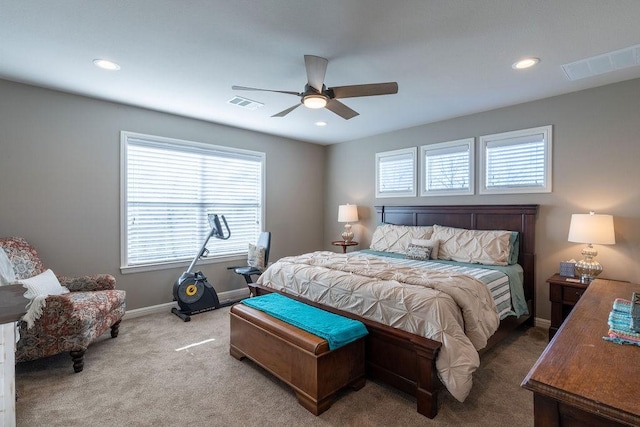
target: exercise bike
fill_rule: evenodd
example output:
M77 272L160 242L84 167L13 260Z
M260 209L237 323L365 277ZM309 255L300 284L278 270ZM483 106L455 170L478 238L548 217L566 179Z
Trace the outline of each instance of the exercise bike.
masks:
M231 234L230 229L223 214L221 217L227 232L226 236L224 235L221 223L217 214L208 214L208 220L211 227L211 230L200 250L186 271L181 274L174 284L173 291L174 302L176 300L180 308L172 307L171 312L179 317L185 322L191 321L190 316L196 314L232 305L235 301L220 303L218 296L215 290L201 271L192 272L196 264L202 257L206 257L209 251L206 246L211 237L223 240L229 239Z

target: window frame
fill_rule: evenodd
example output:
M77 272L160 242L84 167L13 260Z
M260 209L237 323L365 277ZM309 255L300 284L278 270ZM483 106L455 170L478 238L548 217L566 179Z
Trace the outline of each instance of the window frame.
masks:
M375 198L408 197L415 197L417 193L416 186L416 182L417 174L416 170L417 160L417 147L412 147L401 149L376 153L375 156ZM380 166L384 161L386 159L397 156L405 155L407 154L411 155L412 165L411 189L404 191L399 191L381 192L380 189L381 185Z
M552 192L552 156L553 138L552 125L531 128L480 136L479 139L479 167L480 171L479 178L479 194L517 194L540 193L548 193ZM489 144L496 141L502 141L506 142L510 139L514 140L537 135L542 133L544 140L544 186L506 186L491 188L487 188L487 149Z
M420 197L447 196L472 195L475 193L475 138L471 137L462 139L420 146ZM427 186L427 164L426 159L428 151L432 151L450 148L460 147L467 146L469 155L468 162L468 179L469 187L465 189L435 190L430 190Z
M260 209L260 227L263 232L266 219L266 185L265 181L266 173L266 153L212 144L126 131L121 131L120 140L120 265L120 269L122 274L168 269L189 265L197 254L198 248L194 250L193 256L189 259L178 259L170 261L128 265L128 196L127 192L128 174L128 138L148 140L158 144L166 143L175 146L182 146L207 151L218 151L256 157L261 162ZM211 255L198 261L199 264L211 264L234 260L246 259L248 251L248 244L246 249L237 253L218 255Z

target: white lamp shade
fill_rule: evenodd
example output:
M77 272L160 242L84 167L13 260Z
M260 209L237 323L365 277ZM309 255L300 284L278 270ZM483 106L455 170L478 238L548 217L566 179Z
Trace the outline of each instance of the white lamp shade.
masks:
M352 205L346 204L348 205L339 205L338 218L338 222L354 222L358 221L358 216L357 205Z
M615 244L615 236L613 220L613 216L609 215L599 215L593 214L572 214L568 238L569 242L596 244Z

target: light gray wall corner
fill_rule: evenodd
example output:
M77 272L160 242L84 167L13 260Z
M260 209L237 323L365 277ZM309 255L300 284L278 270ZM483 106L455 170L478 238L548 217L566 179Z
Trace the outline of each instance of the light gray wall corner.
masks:
M598 245L598 259L604 266L602 277L640 282L640 199L640 168L638 164L640 157L640 79L614 84L407 129L327 147L326 164L326 187L325 246L340 235L343 225L337 222L337 205L346 202L357 203L363 219L353 228L361 248L367 248L376 223L374 205L513 204L540 204L536 232L536 291L538 307L536 317L550 319L547 278L559 270L559 261L580 257L581 245L566 241L571 213L585 213L590 210L614 215L617 244L610 246ZM553 192L542 194L454 196L376 199L374 191L375 173L375 153L471 137L484 135L539 126L553 124Z
M266 152L266 228L273 233L272 259L316 249L323 244L323 229L312 224L323 224L324 150L321 146L130 106L0 80L0 195L3 201L0 210L0 236L23 236L35 246L46 265L58 274L75 275L110 273L116 277L119 288L126 290L128 310L171 302L173 283L186 267L140 273L120 274L120 135L122 130ZM246 261L242 259L223 263L202 265L201 269L219 292L245 288L244 279L225 268Z

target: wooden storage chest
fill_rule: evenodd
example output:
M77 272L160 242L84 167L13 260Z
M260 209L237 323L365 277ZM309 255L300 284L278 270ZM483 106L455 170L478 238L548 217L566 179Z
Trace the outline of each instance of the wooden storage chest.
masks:
M358 391L365 383L365 356L364 337L331 351L326 340L275 318L263 312L241 304L235 304L230 311L230 354L240 360L247 357L286 383L294 389L299 403L315 415L319 415L331 406L335 398L336 392L345 387L349 386Z

